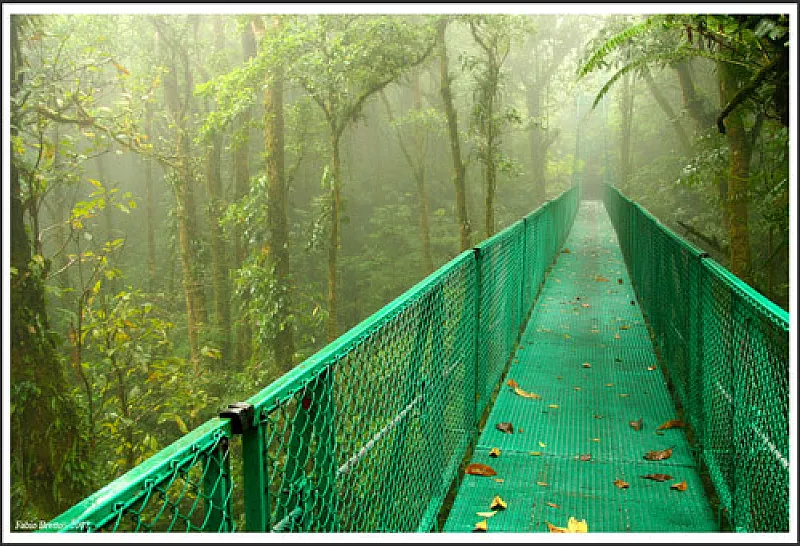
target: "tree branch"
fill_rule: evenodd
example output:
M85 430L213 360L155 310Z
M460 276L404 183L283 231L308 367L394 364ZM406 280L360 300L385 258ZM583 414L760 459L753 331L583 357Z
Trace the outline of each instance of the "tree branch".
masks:
M760 69L750 82L739 90L718 116L716 121L718 130L722 134L726 134L726 129L724 123L725 118L738 106L745 100L750 97L773 70L777 64L778 57Z

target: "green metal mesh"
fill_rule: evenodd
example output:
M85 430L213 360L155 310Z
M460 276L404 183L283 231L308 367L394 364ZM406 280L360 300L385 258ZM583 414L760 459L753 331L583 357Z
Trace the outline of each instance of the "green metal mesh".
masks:
M230 473L229 446L230 426L227 420L215 419L207 422L50 522L43 530L53 532L169 532L180 531L231 532L235 531L231 512L231 499L233 483Z
M718 264L662 226L646 211L611 187L607 187L605 202L618 234L634 286L677 395L683 406L720 501L737 531L787 531L789 522L788 418L789 364L788 314L765 299Z
M242 434L242 488L239 493L247 531L393 532L428 531L433 527L465 453L475 437L477 423L515 347L525 317L533 303L546 270L569 231L579 200L579 187L575 187L472 250L463 253L392 302L247 401L254 408L254 418L244 423ZM234 531L228 453L229 422L225 419L207 423L53 521L53 525L71 529L87 522L86 530L187 530Z

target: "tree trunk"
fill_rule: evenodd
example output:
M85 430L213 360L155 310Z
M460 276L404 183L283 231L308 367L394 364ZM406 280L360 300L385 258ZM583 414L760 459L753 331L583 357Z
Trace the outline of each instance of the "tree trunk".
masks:
M327 341L333 341L337 336L338 327L337 316L337 259L340 235L340 207L341 203L340 186L341 167L340 162L340 136L335 127L331 127L333 180L331 182L331 226L329 244L328 267L328 307L329 313L326 326Z
M414 170L420 202L419 220L423 270L425 275L433 272L434 267L431 249L429 219L429 201L426 172L426 149L425 131L422 123L416 123L415 128L415 144L417 165ZM419 113L422 107L419 70L414 70L412 82L413 100L413 108Z
M149 158L144 158L145 164L145 201L147 232L148 278L149 276L148 289L152 291L156 290L157 280L155 229L155 201L153 185L153 161ZM152 128L152 107L148 104L145 115L145 131L151 142L153 141Z
M691 74L689 62L686 58L675 63L674 67L677 73L682 92L683 105L690 115L694 122L696 132L700 132L712 126L714 122L713 116L705 108L703 101L697 94Z
M32 265L31 244L25 227L19 159L12 153L10 167L10 265L12 269L10 289L11 427L11 470L12 490L19 492L12 496L11 520L32 516L44 519L51 519L81 498L86 492L81 490L79 485L86 476L81 475L79 461L85 454L85 446L74 401L68 395L67 381L49 329L44 292L44 270ZM17 15L10 18L11 97L19 100L23 82L23 58L18 27L23 16ZM19 108L12 100L10 137L17 137L19 129ZM63 470L69 461L71 470Z
M207 147L206 168L206 178L208 201L209 238L211 258L214 318L214 328L216 340L221 344L222 351L226 358L229 354L230 344L230 293L227 281L229 267L226 249L227 245L223 237L220 221L224 206L222 195L221 168L222 133L215 130L210 137L210 142ZM214 19L215 49L218 55L224 48L223 18L217 14Z
M188 66L184 66L183 94L180 90L175 56L180 55L186 63L187 59L186 51L166 51L164 57L169 69L164 76L164 86L165 100L175 126L176 172L174 187L176 202L176 216L178 221L179 249L187 318L187 330L190 358L195 374L199 373L201 329L206 320L206 314L203 290L199 274L195 267L193 247L196 234L195 208L190 166L190 146L186 125L192 93L191 75Z
M680 143L684 155L691 155L691 142L682 125L679 118L675 113L668 101L655 82L650 71L644 70L643 77L652 95L664 113L668 121L671 123Z
M439 22L438 31L438 37L440 64L440 89L446 115L453 167L453 179L456 195L456 209L459 228L461 251L471 248L471 230L467 212L465 180L465 168L461 154L458 129L457 114L453 103L448 66L448 61L445 37L446 37L447 20L443 19Z
M727 209L729 221L730 255L731 262L730 269L732 273L747 283L752 284L752 267L749 237L749 174L752 149L740 109L734 109L725 120L726 132L729 149L729 165L727 195ZM718 62L721 104L727 104L736 93L740 81L735 68L727 63Z
M529 136L532 176L532 191L533 207L538 206L546 200L546 163L546 150L544 146L545 136L541 121L541 102L540 83L537 78L527 87L526 100L529 118L536 121L532 124Z
M234 162L234 201L238 201L248 194L250 181L249 162L249 150L250 142L248 125L252 114L252 108L248 108L238 117L238 135L233 146ZM239 313L236 322L236 335L235 360L241 367L250 358L251 334L250 324L243 313ZM243 227L237 223L234 227L234 267L241 268L247 256L248 249L243 237ZM244 25L242 32L242 49L245 63L257 55L257 47L253 30L251 25Z
M487 98L486 127L486 139L487 141L485 163L485 181L486 185L485 204L485 231L487 239L495 233L494 203L496 187L496 164L495 160L497 152L497 144L495 140L494 107L494 97L497 84L496 78L493 73L489 87L489 94Z
M283 67L278 64L271 67L265 93L265 124L266 170L268 181L268 217L270 237L270 251L268 255L275 280L276 292L275 296L278 302L276 316L277 331L274 341L274 351L277 365L284 372L292 369L294 352L293 322L291 318L291 280L290 271L287 208L287 188L285 172L283 93ZM278 32L280 25L279 17L273 17L273 28Z
M631 172L631 157L630 153L634 99L633 88L633 82L630 75L626 74L623 78L623 83L620 107L622 116L620 159L620 187L623 192L629 192L628 184Z

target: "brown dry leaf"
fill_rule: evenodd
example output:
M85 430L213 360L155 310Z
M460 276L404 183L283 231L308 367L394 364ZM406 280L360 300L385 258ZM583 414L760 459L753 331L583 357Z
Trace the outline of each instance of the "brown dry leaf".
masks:
M591 454L582 454L579 456L579 460L582 461L590 461L592 457Z
M673 448L669 448L662 450L655 450L649 451L646 455L642 456L647 460L656 461L664 460L670 458L672 454Z
M519 386L519 384L513 379L509 379L507 382L507 386L508 386L513 389L518 388Z
M493 517L497 512L498 511L488 511L486 512L476 512L476 515L480 517L488 519L489 518Z
M485 519L475 524L475 526L473 530L473 532L486 532L488 528L488 521L489 520Z
M587 362L584 362L582 365L583 368L591 368L591 364Z
M513 388L514 392L519 396L526 398L537 399L541 399L541 396L535 393L532 393L524 390L517 386Z
M491 503L490 508L492 510L503 510L507 508L507 503L499 496L495 496Z
M620 330L627 330L631 327L630 326L626 324L621 326L620 325Z
M588 527L586 520L582 520L578 521L574 517L570 517L566 528L558 527L546 521L548 528L551 533L588 533Z
M674 428L685 428L685 423L680 420L674 419L666 422L659 426L656 430L664 430Z
M500 456L501 455L501 451L499 448L495 447L491 449L489 453L489 456L495 458Z
M549 483L537 481L536 484L542 487L547 487Z
M617 280L619 285L623 284L624 281L622 280L624 279L618 278Z
M657 369L657 366L653 365L647 368L648 371L653 371Z
M591 305L587 303L583 303L581 304L583 308L589 308L590 306Z
M598 282L609 282L609 279L605 277L599 275L595 277L595 281Z
M602 419L604 416L603 415L595 414L594 413L593 418L598 419Z
M558 509L559 507L560 506L556 504L551 502L546 502L545 504L550 507Z
M500 431L505 433L512 434L513 434L514 431L512 423L508 422L503 422L496 424L495 428Z
M620 479L616 479L614 482L614 485L621 489L626 489L629 487L629 483L624 481Z
M663 474L657 473L659 474L649 474L641 477L642 478L660 482L668 481L674 479L671 475Z
M571 253L571 250L569 248L565 248L560 252L567 254Z
M675 490L682 491L686 491L688 486L686 481L682 481L682 482L671 485L671 487L670 488Z
M641 418L637 421L630 421L629 424L630 427L637 431L641 430L643 425L643 418Z
M473 463L468 465L465 472L470 475L487 476L493 476L497 474L497 473L491 466L480 463Z

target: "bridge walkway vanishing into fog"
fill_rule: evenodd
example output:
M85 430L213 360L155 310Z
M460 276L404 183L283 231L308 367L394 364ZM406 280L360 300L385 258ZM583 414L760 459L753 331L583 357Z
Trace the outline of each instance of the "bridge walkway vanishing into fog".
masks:
M605 202L581 201L579 185L458 257L247 401L233 405L49 523L46 531L369 532L554 532L565 530L596 532L787 532L789 528L789 316L611 187L606 187Z

